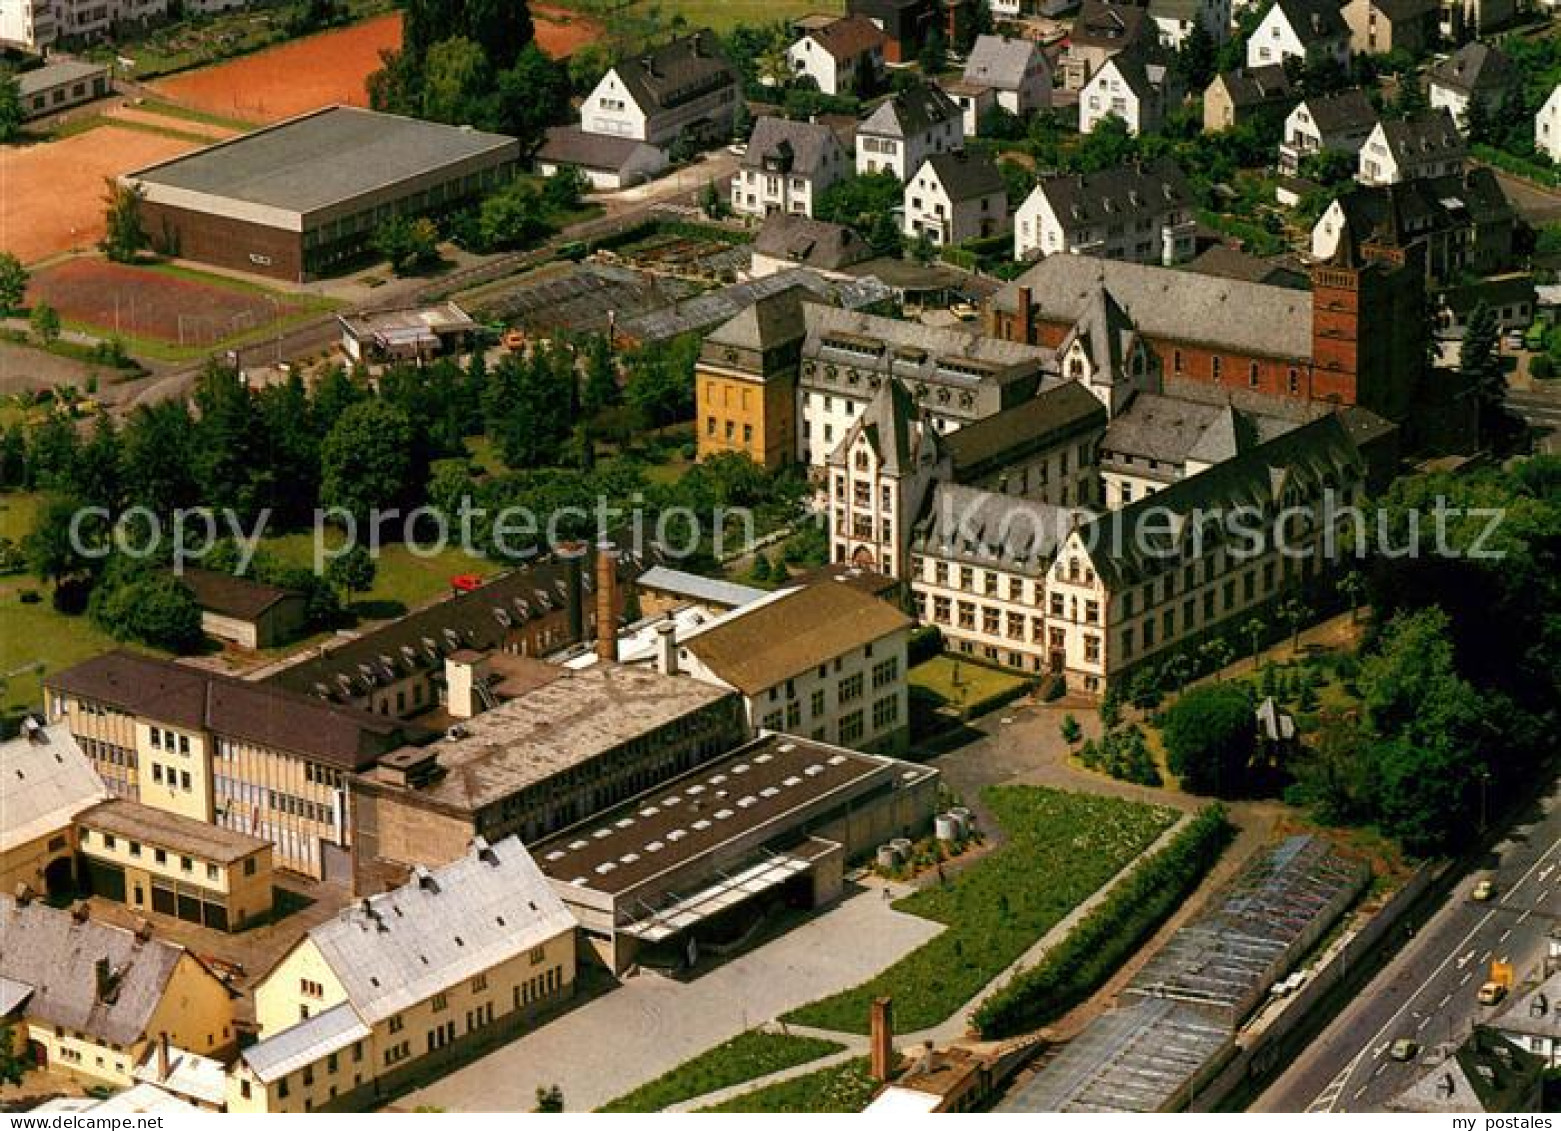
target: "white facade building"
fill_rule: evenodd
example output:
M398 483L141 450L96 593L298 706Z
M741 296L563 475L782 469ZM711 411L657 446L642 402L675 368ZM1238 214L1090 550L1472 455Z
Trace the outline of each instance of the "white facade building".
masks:
M994 35L979 36L969 54L963 74L964 82L990 87L994 90L997 104L1019 117L1051 105L1053 79L1051 68L1041 44L1034 40Z
M848 95L862 93L876 85L884 73L884 48L888 39L879 28L863 16L853 15L810 30L787 48L787 60L794 78L811 78L823 94Z
M1016 212L1014 231L1015 260L1062 253L1085 254L1168 266L1191 258L1194 250L1194 197L1182 173L1168 158L1148 166L1125 166L1092 174L1054 176L1041 180Z
M1462 172L1467 146L1450 113L1443 109L1426 113L1413 118L1380 122L1371 133L1360 153L1357 179L1367 185L1388 185L1411 180L1455 175Z
M686 134L703 143L730 139L740 88L740 76L716 45L714 36L709 31L700 31L618 63L603 76L581 106L581 129L586 133L641 141L666 149Z
M758 120L740 165L732 177L730 199L732 209L737 213L762 217L777 212L811 216L819 197L826 189L850 173L850 160L830 127L820 124L765 117Z
M1536 149L1547 155L1554 161L1561 162L1561 84L1557 84L1537 114L1535 121L1535 141Z
M1158 63L1146 63L1138 52L1124 51L1108 59L1085 84L1079 98L1079 131L1090 134L1107 116L1115 116L1123 120L1132 135L1157 133L1165 117L1167 101L1165 86L1168 68Z
M949 246L995 235L1007 229L1008 223L1006 184L995 164L987 157L975 158L962 152L936 155L924 161L906 184L903 196L903 234L912 239L925 239L937 246Z
M1310 62L1329 57L1342 66L1349 60L1350 31L1337 5L1327 0L1277 0L1257 26L1247 43L1247 65L1251 67L1283 63L1288 57Z
M881 104L858 128L856 136L856 169L859 174L890 172L903 181L933 154L954 152L964 146L963 116L959 106L942 90L932 86L920 86L895 95Z

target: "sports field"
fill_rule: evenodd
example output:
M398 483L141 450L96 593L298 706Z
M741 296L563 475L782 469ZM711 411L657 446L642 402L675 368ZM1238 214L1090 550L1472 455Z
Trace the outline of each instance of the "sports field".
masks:
M367 106L366 79L381 66L380 52L399 48L401 40L401 14L391 13L346 28L330 31L232 60L165 78L150 84L165 98L209 113L261 123L274 122L334 104ZM531 8L539 45L557 58L598 37L601 28L587 16L539 6Z
M135 340L146 340L190 348L206 346L250 333L305 312L306 306L258 287L214 277L200 277L191 272L127 266L95 258L75 258L35 271L28 286L30 302L47 301L71 324Z

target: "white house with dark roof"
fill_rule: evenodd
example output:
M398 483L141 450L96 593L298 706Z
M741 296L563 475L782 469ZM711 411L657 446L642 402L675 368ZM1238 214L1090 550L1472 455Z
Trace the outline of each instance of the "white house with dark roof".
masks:
M826 189L851 173L851 161L830 126L766 116L758 120L731 183L730 204L736 213L763 217L777 212L811 216L819 197Z
M1052 70L1041 44L1029 38L994 35L982 35L977 38L969 53L962 77L965 82L992 88L996 103L1013 114L1023 116L1034 110L1050 106L1052 97Z
M1289 57L1304 61L1331 59L1342 65L1349 61L1350 30L1337 4L1330 0L1276 0L1254 30L1247 43L1247 66L1252 67L1282 63Z
M1060 64L1064 87L1069 90L1081 90L1092 76L1113 56L1131 48L1158 47L1159 28L1150 17L1147 9L1133 4L1112 3L1107 0L1084 0L1072 25Z
M896 94L882 103L858 126L856 136L856 171L860 174L891 172L902 182L930 156L962 149L964 141L963 116L960 107L942 90L934 86L922 85Z
M850 95L870 92L882 79L885 67L884 50L889 38L871 20L861 15L851 15L819 26L809 27L787 50L787 59L794 79L810 78L822 93L833 95Z
M1194 195L1180 169L1168 158L1146 165L1127 165L1090 174L1068 174L1043 178L1017 210L1014 229L1015 260L1062 253L1097 255L1110 258L1170 265L1191 258L1194 250Z
M1194 27L1201 26L1217 45L1229 40L1232 20L1231 0L1149 0L1148 11L1158 30L1161 43L1169 49L1177 50L1184 44Z
M1491 1027L1521 1048L1543 1059L1548 1069L1561 1068L1561 969L1538 983L1514 994L1501 1012L1491 1022Z
M903 196L904 234L911 239L925 239L938 246L950 246L995 235L1007 229L1009 221L1006 183L991 157L958 153L937 154L924 161L906 184Z
M1360 152L1380 119L1363 90L1349 89L1329 95L1306 97L1286 117L1279 149L1279 166L1282 172L1292 176L1298 173L1302 160L1314 154L1332 152L1354 156Z
M1131 135L1152 134L1159 130L1173 97L1168 87L1172 80L1169 68L1149 52L1129 49L1113 55L1097 70L1084 86L1079 99L1079 133L1091 133L1101 121L1111 115L1122 119Z
M1536 149L1547 155L1554 161L1561 162L1561 84L1557 84L1535 116L1535 141Z
M1467 144L1449 111L1445 109L1426 112L1409 119L1396 119L1379 122L1360 151L1357 179L1368 185L1384 185L1424 178L1451 176L1461 173L1467 153Z
M686 134L699 142L723 142L730 139L741 82L739 73L721 51L714 34L704 29L624 59L608 70L581 105L581 129L588 134L640 141L665 150Z
M404 886L362 899L307 932L253 988L261 1041L244 1049L228 1076L228 1111L241 1113L290 1112L352 1108L390 1097L411 1078L424 1077L455 1060L534 1028L574 993L577 923L516 836L490 844L478 837L464 856L436 869L417 867Z
M1429 100L1432 110L1445 109L1450 112L1461 130L1467 131L1470 105L1477 102L1488 115L1497 111L1505 98L1514 88L1516 77L1511 61L1500 50L1478 41L1472 41L1432 67L1429 74Z
M805 266L829 277L846 278L845 269L874 257L874 252L862 237L849 227L794 214L776 213L766 219L753 243L749 277L756 279Z

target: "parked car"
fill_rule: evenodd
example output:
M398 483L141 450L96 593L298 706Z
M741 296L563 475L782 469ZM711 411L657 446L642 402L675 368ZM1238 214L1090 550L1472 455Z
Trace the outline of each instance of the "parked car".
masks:
M1490 878L1482 878L1476 882L1471 891L1471 899L1478 902L1490 901L1496 893L1495 883Z
M1419 1049L1417 1042L1408 1038L1399 1038L1393 1042L1389 1050L1391 1058L1396 1061L1405 1062L1413 1060L1418 1053Z

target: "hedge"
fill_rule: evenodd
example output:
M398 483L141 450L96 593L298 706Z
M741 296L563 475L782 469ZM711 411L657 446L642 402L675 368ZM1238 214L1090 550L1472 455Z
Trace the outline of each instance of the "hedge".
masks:
M909 636L907 651L907 664L913 667L940 654L943 648L943 641L941 630L935 625L923 625L912 629Z
M1484 144L1476 144L1470 147L1471 155L1477 159L1509 173L1534 181L1539 184L1552 187L1561 186L1561 174L1554 168L1542 165L1535 161L1517 156Z
M1061 943L1049 950L1037 966L1022 972L982 1003L970 1018L983 1039L999 1039L1038 1029L1090 995L1179 907L1218 858L1234 832L1223 805L1210 804L1162 850L1136 867Z

